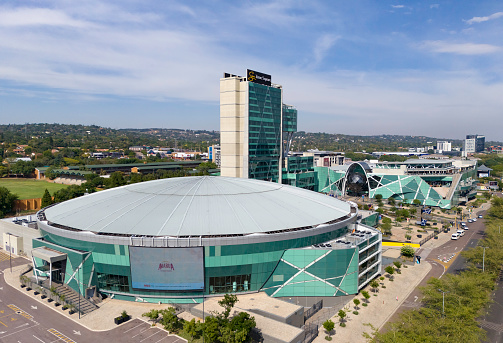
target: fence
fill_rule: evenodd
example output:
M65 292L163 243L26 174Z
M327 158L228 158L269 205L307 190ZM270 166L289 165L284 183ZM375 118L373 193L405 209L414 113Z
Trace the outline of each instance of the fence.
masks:
M439 231L435 230L437 231L434 231L433 233L429 235L425 238L420 241L419 244L421 246L425 243L431 239L435 237L439 234Z
M305 337L303 343L311 343L318 335L319 334L318 325L314 324L309 324L304 327Z
M323 299L321 300L313 305L313 306L306 311L304 313L304 322L311 317L316 313L323 308Z

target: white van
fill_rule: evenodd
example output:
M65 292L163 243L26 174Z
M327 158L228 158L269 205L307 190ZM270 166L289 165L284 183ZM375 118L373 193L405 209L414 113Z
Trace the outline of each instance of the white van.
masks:
M460 236L458 233L453 233L451 237L451 240L458 240Z

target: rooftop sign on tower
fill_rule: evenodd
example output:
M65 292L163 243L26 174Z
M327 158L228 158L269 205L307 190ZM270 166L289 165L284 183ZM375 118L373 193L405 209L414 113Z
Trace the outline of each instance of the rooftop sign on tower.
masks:
M247 69L247 81L248 81L268 86L271 86L271 75L266 74L258 72L253 70Z

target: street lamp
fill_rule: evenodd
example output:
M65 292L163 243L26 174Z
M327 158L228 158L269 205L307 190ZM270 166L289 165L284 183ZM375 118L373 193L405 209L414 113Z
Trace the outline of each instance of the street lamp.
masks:
M483 272L485 272L485 249L489 247L482 247L483 249Z
M446 291L443 291L440 289L437 290L442 293L443 297L442 306L442 315L445 319L445 293L450 293Z
M11 235L11 233L7 233L8 236L9 234L9 257L10 269L11 274L12 272L12 255L11 238L12 233Z

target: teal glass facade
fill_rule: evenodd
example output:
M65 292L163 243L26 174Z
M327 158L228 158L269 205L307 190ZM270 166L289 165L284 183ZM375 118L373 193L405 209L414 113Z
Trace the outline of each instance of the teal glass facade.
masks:
M277 88L249 82L249 134L248 142L249 170L249 178L274 182L278 182L282 144L281 139L281 134L282 98L281 89Z
M385 199L392 197L397 200L410 203L417 199L425 206L434 206L448 209L458 204L464 198L474 197L476 170L470 170L459 174L447 175L392 175L366 172L358 163L353 163L347 171L330 169L326 167L315 167L316 177L316 191L328 194L342 195L344 191L349 195L359 196L363 195L373 198L379 194ZM445 199L434 187L452 187L452 193L447 193Z
M344 227L320 234L299 238L251 244L208 246L204 247L205 290L203 294L219 294L266 290L272 294L279 284L278 277L283 270L282 261L309 261L315 254L318 259L320 251L327 253L325 249L299 249L339 238L349 233L349 227ZM131 271L129 257L129 245L123 245L99 243L67 238L42 230L42 238L33 241L34 248L44 246L67 254L67 260L64 272L64 282L74 289L80 289L81 294L85 294L85 289L95 285L100 292L112 294L118 299L131 300L140 299L151 302L184 302L191 297L200 297L203 292L150 291L133 289L131 285ZM356 293L358 288L358 256L355 248L328 251L329 253L306 270L307 275L313 274L331 284L327 289L325 282L302 285L296 282L290 283L274 296L285 296L285 294L323 295L332 292L329 296ZM36 259L36 266L42 267L44 262Z

